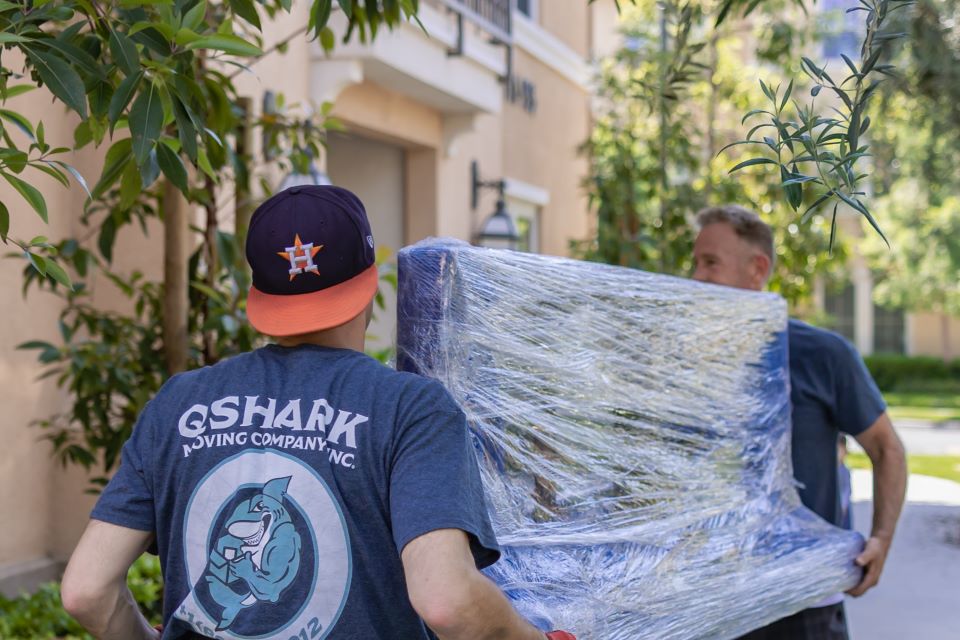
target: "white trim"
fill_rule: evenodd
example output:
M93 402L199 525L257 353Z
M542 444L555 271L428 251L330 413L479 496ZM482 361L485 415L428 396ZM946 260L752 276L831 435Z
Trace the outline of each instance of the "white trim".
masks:
M546 206L550 201L550 192L546 189L518 180L510 178L505 178L504 192L505 196L538 206Z
M557 72L578 86L585 91L589 89L591 77L590 67L586 60L558 38L522 14L515 11L513 17L513 30L514 44Z
M362 80L404 95L445 114L498 113L502 110L504 91L498 77L506 71L506 59L502 47L493 47L470 32L466 34L463 56L449 56L448 51L456 39L455 28L451 28L452 18L425 6L421 19L431 32L429 38L418 26L405 23L402 27L381 34L372 42L363 45L356 38L348 44L340 44L327 56L317 43L313 45L313 63L318 65L331 61L360 63ZM320 96L336 92L339 78L328 84L322 71L319 67L314 74L313 94ZM331 25L336 33L344 33L347 21L340 12L332 16ZM492 50L487 56L486 49Z

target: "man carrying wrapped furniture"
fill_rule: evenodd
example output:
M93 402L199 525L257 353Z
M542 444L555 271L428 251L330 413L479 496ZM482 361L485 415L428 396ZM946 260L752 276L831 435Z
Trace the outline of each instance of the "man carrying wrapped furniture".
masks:
M100 639L160 638L138 611L125 582L128 566L149 547L158 548L164 575L164 638L244 638L388 640L493 638L543 640L546 635L521 618L494 584L478 571L500 557L464 415L440 384L415 375L395 372L363 354L365 333L378 283L372 234L363 206L353 194L337 187L293 187L265 201L253 215L246 249L254 278L247 309L250 323L277 343L170 379L144 410L123 452L121 467L102 495L64 575L64 607ZM572 640L572 634L553 632L548 638Z
M893 428L882 397L854 347L839 335L790 319L788 333L793 431L791 443L794 472L803 504L833 525L841 526L841 505L838 484L837 446L838 432L853 435L872 461L874 472L873 529L864 549L855 561L865 570L861 583L847 593L856 597L863 594L878 583L905 497L906 467L904 448ZM775 256L771 229L754 213L737 205L708 208L698 213L699 234L694 245L695 280L757 291L764 289L773 267ZM841 593L821 603L742 637L751 640L842 640L848 637Z

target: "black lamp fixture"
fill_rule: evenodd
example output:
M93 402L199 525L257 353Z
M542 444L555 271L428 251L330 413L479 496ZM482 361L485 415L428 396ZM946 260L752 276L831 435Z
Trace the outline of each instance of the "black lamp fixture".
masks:
M520 238L512 218L506 209L504 196L505 188L505 179L486 181L481 179L477 161L473 160L471 164L471 208L475 210L479 202L479 194L481 189L496 189L498 193L498 198L494 212L487 217L476 236L476 244L484 247L498 249L516 249Z

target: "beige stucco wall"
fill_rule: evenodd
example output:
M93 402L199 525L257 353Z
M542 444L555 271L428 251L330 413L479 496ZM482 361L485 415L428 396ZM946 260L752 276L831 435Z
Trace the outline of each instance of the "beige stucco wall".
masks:
M519 76L533 79L537 88L537 111L533 114L527 113L517 105L505 106L503 118L504 175L547 189L551 199L541 212L541 251L548 254L565 255L569 254L569 239L584 239L588 231L587 199L582 183L588 169L587 161L578 151L578 147L588 139L590 126L589 97L585 90L546 67L543 63L521 50L515 53L515 67Z
M539 0L539 24L545 29L557 37L584 58L589 57L589 50L590 32L588 27L590 18L590 12L587 2L582 2L578 0Z
M942 357L946 355L943 318L941 314L923 312L910 314L908 322L907 345L907 350L910 355ZM949 319L947 327L951 349L951 358L960 358L960 318L954 317Z

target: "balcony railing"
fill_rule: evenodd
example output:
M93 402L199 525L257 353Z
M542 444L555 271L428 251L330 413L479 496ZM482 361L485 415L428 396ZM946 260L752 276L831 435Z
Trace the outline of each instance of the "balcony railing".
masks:
M507 45L512 43L512 11L514 0L441 0L442 4L476 25L491 35L493 39Z

